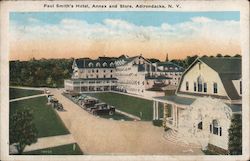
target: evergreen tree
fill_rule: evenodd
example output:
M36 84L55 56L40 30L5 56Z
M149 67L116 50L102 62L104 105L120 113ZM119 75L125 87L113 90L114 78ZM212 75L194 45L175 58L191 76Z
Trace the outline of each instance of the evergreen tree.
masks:
M231 125L229 131L229 154L234 155L241 155L242 153L242 118L241 114L234 114L232 119L231 121Z
M10 118L10 128L9 126L10 131L8 132L10 132L9 137L10 135L10 144L11 144L15 143L19 154L22 154L24 149L26 145L30 145L33 143L37 142L37 139L38 133L33 121L33 117L31 113L28 109L23 109L25 110L19 110L13 114Z

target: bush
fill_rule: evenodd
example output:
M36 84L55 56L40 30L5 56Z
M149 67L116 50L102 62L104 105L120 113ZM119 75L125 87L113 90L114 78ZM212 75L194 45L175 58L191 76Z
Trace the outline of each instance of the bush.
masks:
M153 120L152 122L154 126L159 126L160 128L163 124L163 121L161 120Z

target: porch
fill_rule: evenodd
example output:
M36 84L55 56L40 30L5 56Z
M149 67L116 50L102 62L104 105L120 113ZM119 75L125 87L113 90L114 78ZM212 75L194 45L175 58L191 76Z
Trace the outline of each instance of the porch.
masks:
M187 107L193 103L195 99L191 98L182 97L174 95L170 96L156 97L153 98L153 120L163 120L163 127L166 128L170 128L174 130L178 131L179 125L179 120L181 112L187 108ZM163 118L160 118L159 116L159 112L160 104L162 104L163 112Z

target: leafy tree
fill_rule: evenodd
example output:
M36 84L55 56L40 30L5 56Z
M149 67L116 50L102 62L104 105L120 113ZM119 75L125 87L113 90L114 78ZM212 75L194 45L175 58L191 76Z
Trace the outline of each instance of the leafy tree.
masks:
M226 55L223 57L232 57L230 55Z
M152 58L147 60L149 60L149 61L153 63L160 62L160 60L158 59Z
M25 109L23 110L19 110L14 113L10 118L10 135L9 133L10 139L10 144L11 144L15 143L19 154L23 154L22 153L26 145L30 145L33 143L37 142L37 139L38 133L33 121L33 117L30 111L31 110Z
M229 153L232 155L241 155L242 153L242 118L241 114L234 114L232 119L231 121L231 125L229 131Z
M222 54L219 53L215 56L218 57L223 57Z
M236 54L236 55L233 56L235 57L241 57L241 55L240 54Z

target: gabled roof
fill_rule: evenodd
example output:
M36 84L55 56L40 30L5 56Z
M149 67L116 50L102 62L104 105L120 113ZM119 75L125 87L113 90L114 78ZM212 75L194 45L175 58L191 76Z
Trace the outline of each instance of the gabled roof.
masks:
M238 93L232 81L233 80L239 80L241 77L241 58L237 57L204 57L200 58L197 58L188 68L183 74L181 78L181 80L177 90L177 94L179 93L181 94L198 95L194 93L181 92L180 89L180 87L182 83L184 77L189 70L192 69L193 66L199 62L203 62L204 63L217 72L220 78L230 100L236 100L241 99L241 97ZM201 94L199 95L203 95L205 94Z
M162 66L163 68L163 70L161 71L166 72L183 72L184 70L184 68L174 63L169 61L164 61L166 62L158 62L157 65L158 67ZM165 69L167 66L168 69L167 70ZM177 71L176 69L177 67Z
M202 57L198 59L203 62L213 69L218 73L220 74L225 73L237 73L237 74L241 73L241 58L237 57L212 57L214 58L208 57Z
M106 56L105 60L104 58L96 60L88 59L90 58L83 58L75 59L75 62L78 68L115 68L115 66L114 59L108 58ZM106 61L107 65L108 66L103 66L103 62L104 64ZM89 63L93 63L93 66L89 66ZM100 63L100 66L97 66L98 63ZM113 66L110 65L113 64Z

